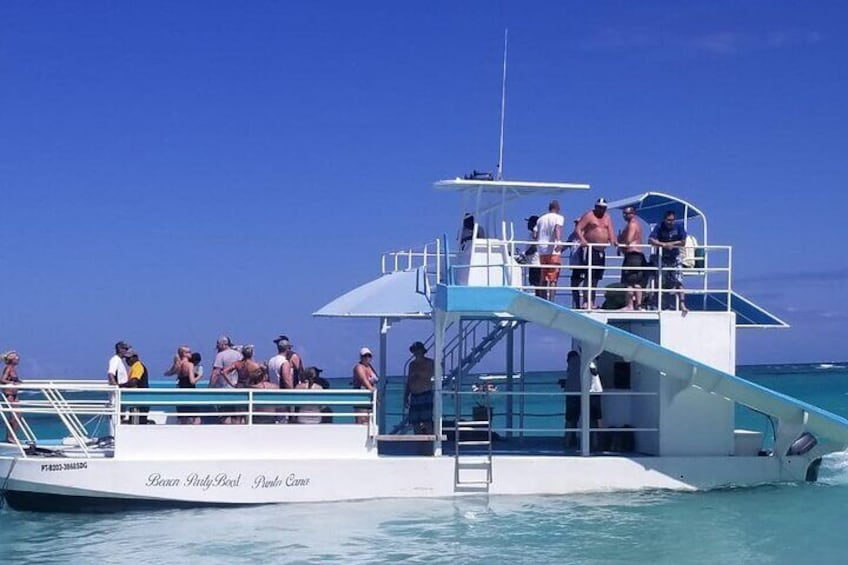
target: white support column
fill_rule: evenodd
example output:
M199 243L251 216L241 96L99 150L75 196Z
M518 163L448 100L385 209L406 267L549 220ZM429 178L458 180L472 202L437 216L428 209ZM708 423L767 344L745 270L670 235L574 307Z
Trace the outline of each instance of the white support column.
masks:
M512 393L514 389L514 328L510 327L506 336L506 388L508 393L506 399L506 427L511 430L513 427L513 414L514 406ZM507 437L513 437L513 431L507 431Z
M447 314L440 310L434 309L433 313L434 327L434 359L433 408L433 428L435 436L434 443L434 455L442 455L442 415L443 399L442 395L443 371L443 354L445 331L447 324Z
M380 321L379 356L379 374L380 378L378 387L377 404L377 426L379 430L386 430L386 387L388 386L387 363L387 333L391 327L390 318L382 317Z

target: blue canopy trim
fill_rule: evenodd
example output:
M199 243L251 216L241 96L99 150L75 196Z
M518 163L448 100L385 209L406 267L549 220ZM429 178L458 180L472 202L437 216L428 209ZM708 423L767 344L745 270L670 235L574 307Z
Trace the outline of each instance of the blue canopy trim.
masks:
M608 209L621 209L631 206L635 208L637 216L649 224L656 224L663 220L665 213L670 210L674 211L677 219L688 218L688 219L700 217L705 219L704 213L690 203L677 197L659 192L647 192L638 195L614 201L608 204Z

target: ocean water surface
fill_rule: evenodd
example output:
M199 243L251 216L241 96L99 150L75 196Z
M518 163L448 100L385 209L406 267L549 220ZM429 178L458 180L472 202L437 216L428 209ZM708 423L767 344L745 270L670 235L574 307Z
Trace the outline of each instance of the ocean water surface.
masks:
M848 557L848 536L843 523L848 512L848 452L826 457L817 483L791 484L685 493L658 491L557 496L501 496L448 499L387 500L145 512L105 515L71 515L0 511L0 563L256 563L375 563L403 561L413 563L553 562L558 563L844 563ZM840 364L740 367L739 375L848 417L848 370ZM740 419L758 423L751 415L739 414Z

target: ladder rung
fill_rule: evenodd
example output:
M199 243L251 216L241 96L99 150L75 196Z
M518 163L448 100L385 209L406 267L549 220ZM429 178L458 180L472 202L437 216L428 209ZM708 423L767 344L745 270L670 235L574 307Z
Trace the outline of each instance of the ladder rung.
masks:
M487 426L489 425L489 421L461 421L457 424L464 426Z
M475 441L471 440L473 441L461 441L457 442L457 445L464 445L468 446L475 445L490 445L491 443L490 441L484 440Z
M491 463L487 461L472 462L462 461L458 461L457 464L461 470L469 469L478 470L488 470L491 465Z

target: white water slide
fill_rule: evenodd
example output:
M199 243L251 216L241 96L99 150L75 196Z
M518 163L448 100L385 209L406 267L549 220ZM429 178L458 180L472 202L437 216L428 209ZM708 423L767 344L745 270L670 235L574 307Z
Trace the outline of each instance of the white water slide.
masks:
M638 363L659 370L664 377L682 380L684 383L774 417L778 420L778 436L775 447L778 454L785 449L804 432L814 435L819 444L827 444L828 451L848 448L848 420L819 408L716 369L621 329L597 321L584 314L511 288L499 287L484 288L440 285L437 292L436 307L443 311L464 315L490 314L512 316L566 333L583 342L622 357L625 361Z

